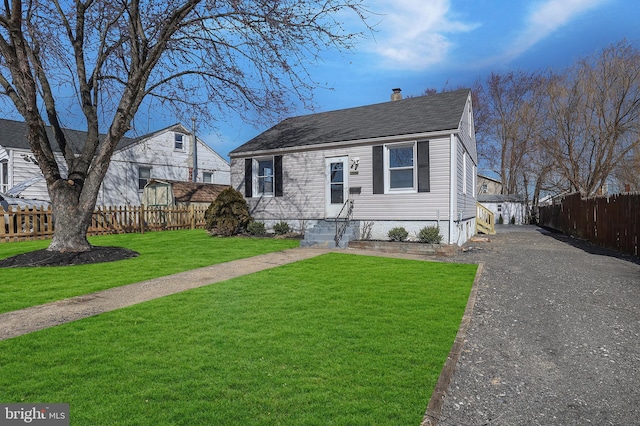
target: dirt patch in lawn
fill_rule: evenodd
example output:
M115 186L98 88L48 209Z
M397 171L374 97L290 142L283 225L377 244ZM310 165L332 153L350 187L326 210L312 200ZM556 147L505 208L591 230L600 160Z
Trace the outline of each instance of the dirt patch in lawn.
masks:
M66 266L110 262L136 257L140 254L132 250L120 247L96 246L89 251L85 252L67 252L63 253L51 251L45 249L21 254L0 260L0 268L34 267L51 266Z

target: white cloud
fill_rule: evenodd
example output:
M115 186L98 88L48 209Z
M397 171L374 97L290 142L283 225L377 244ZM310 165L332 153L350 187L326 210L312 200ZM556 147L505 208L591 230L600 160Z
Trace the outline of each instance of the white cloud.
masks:
M525 27L515 39L500 58L501 61L507 62L518 57L540 41L544 39L557 30L567 24L581 14L592 8L597 7L610 0L548 0L535 4L525 22Z
M387 60L385 65L394 68L420 70L444 61L453 44L448 35L456 33L470 31L478 25L454 20L449 17L450 0L432 0L427 2L423 0L393 0L391 1L378 1L371 6L371 10L380 14L380 24L376 26L375 44L370 48Z

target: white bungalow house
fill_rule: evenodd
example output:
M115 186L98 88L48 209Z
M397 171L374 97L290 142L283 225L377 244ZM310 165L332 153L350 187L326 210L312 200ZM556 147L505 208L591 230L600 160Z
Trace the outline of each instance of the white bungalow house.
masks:
M305 244L333 245L335 222L350 220L355 229L350 238L387 239L390 228L401 226L408 230L410 240L425 226L438 226L444 242L461 245L475 233L477 158L471 92L465 89L421 97L402 99L399 89L394 89L391 102L296 117L284 120L231 152L231 185L245 195L253 218L269 225L286 220L294 229L305 230ZM326 234L327 243L315 238L314 234ZM347 242L338 240L342 247Z
M164 129L136 138L122 138L113 156L98 196L97 205L108 206L140 205L145 184L152 178L191 181L193 171L193 140L192 133L179 123ZM26 136L27 129L24 122L0 119L0 192L4 192L8 189L34 176L42 176L34 156L30 150ZM197 150L197 181L228 185L230 181L230 164L205 143L198 139ZM22 191L21 197L50 200L43 178ZM73 130L64 130L71 144L76 149L82 145L86 132ZM64 172L64 162L60 153L57 160Z

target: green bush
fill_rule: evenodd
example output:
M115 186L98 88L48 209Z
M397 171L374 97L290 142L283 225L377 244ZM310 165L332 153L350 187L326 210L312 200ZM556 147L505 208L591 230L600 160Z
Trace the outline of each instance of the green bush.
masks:
M500 224L504 224L504 220L502 214L500 214L498 220L498 222L496 223Z
M266 234L266 230L264 222L259 222L253 221L247 226L247 230L251 235L258 236L262 236Z
M510 223L510 224L514 225L515 223L515 216L511 216Z
M276 223L273 227L273 229L276 235L283 235L289 233L291 230L289 224L286 222L282 221L278 223Z
M418 240L422 243L433 244L440 244L443 237L440 233L440 229L436 226L428 226L423 228L419 232L418 236Z
M392 229L388 232L388 236L391 241L403 241L407 238L408 234L408 233L404 227L396 227Z
M247 202L243 197L241 193L230 187L221 192L212 204L210 205L205 213L206 229L215 234L227 236L235 235L245 231L252 219L249 213Z

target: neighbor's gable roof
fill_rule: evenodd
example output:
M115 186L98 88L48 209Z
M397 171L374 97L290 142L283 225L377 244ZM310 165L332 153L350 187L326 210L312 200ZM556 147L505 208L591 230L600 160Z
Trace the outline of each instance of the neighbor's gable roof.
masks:
M345 142L367 139L454 130L458 130L469 94L468 88L454 91L352 108L289 118L283 121L232 151L230 155L248 152L263 151L320 144Z
M30 150L30 148L27 137L27 126L25 122L4 119L0 119L0 145L7 148ZM70 145L76 153L80 153L83 145L86 139L87 132L83 131L67 129L63 129L64 132ZM118 144L117 149L121 149L140 140L142 138L131 138L123 137ZM55 139L52 127L47 125L46 130L54 151L59 152ZM106 136L102 133L99 137L101 142Z

